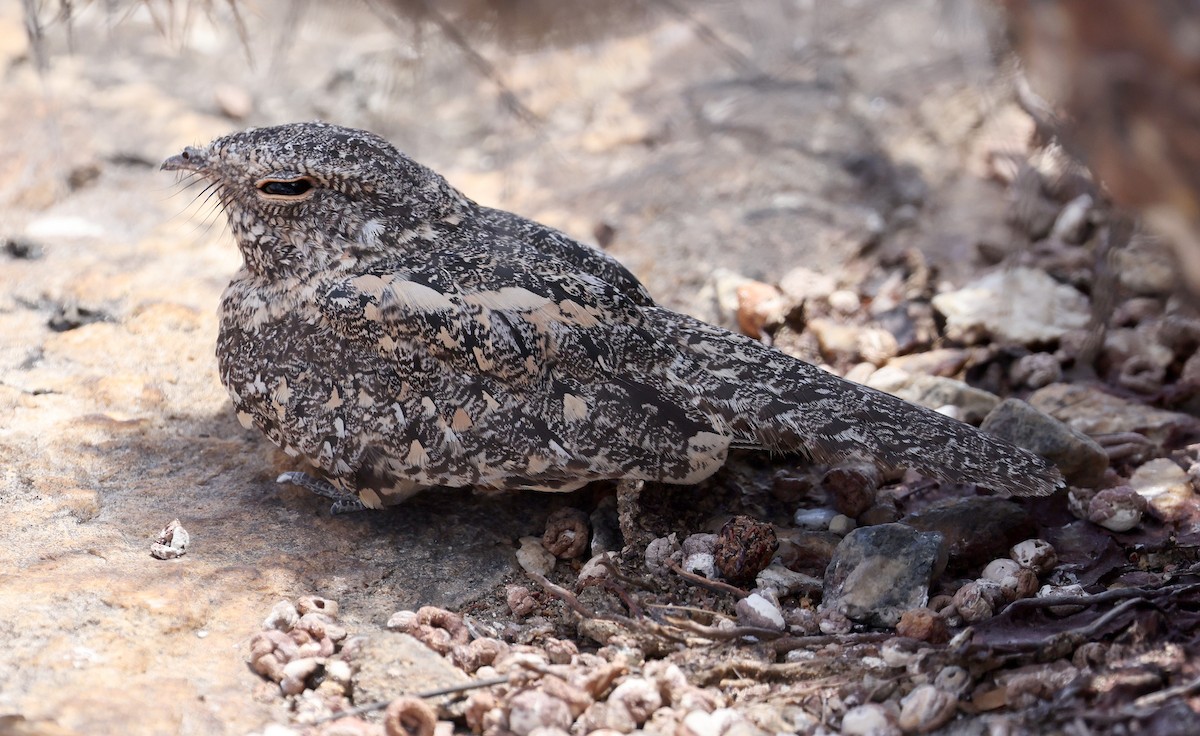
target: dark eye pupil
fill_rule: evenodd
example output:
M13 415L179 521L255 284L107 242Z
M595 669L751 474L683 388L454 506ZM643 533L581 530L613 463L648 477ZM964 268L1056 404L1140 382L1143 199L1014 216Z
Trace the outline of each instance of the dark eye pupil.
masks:
M310 190L313 185L311 181L305 178L291 180L277 180L265 181L259 185L260 190L266 194L280 196L296 196L301 195Z

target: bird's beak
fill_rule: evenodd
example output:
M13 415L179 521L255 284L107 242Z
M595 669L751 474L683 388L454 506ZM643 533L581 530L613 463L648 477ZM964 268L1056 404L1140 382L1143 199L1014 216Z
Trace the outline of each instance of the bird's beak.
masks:
M166 159L160 166L160 170L167 171L186 171L201 172L208 166L208 152L203 148L189 146L181 153Z

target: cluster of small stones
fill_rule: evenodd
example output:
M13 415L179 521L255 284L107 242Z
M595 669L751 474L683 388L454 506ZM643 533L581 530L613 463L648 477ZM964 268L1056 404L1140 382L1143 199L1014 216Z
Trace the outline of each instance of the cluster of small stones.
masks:
M1039 577L1048 574L1057 565L1057 556L1052 546L1043 540L1029 539L1013 547L1009 558L999 558L987 564L978 579L968 582L958 589L950 599L948 607L938 609L938 613L951 625L970 624L989 618L1009 603L1022 598L1070 595L1083 596L1083 590L1079 585L1070 586L1040 585ZM920 639L927 639L914 632L906 632L903 617L897 633ZM931 604L948 603L935 599Z
M344 700L349 694L351 671L349 663L339 655L348 636L347 630L337 622L338 604L331 600L315 596L306 596L295 601L281 601L272 608L263 622L263 629L250 640L250 665L254 672L277 684L284 695L295 696L309 691Z
M318 722L303 731L324 736L429 736L469 731L492 736L548 736L592 734L671 733L687 736L765 734L716 691L691 685L679 666L660 660L646 662L641 652L630 647L606 646L593 653L582 652L570 641L547 637L537 646L511 643L487 636L473 637L462 615L434 607L394 613L386 628L410 635L478 681L508 678L506 682L467 692L454 720L439 719L439 709L411 694L390 701L379 723L360 713L329 719L355 706L350 700L356 642L336 622L337 604L325 598L305 597L294 603L285 600L274 607L264 623L264 630L251 640L250 665L255 672L278 685L281 693L291 699L296 721ZM265 732L277 736L297 732L276 725Z

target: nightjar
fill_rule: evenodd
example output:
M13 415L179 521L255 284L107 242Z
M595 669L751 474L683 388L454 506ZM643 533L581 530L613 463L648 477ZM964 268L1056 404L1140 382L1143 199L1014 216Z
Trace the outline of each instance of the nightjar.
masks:
M623 478L693 485L722 466L731 447L803 453L819 461L860 458L1029 496L1050 493L1060 482L1059 473L1040 457L937 413L847 381L742 336L661 307L618 261L549 227L503 211L480 206L375 134L328 124L298 123L236 133L170 157L161 168L195 173L214 188L245 262L222 296L217 351L221 378L244 425L256 427L288 454L309 460L321 477L289 472L283 477L340 500L336 507L392 505L423 489L441 487L567 491L599 479Z

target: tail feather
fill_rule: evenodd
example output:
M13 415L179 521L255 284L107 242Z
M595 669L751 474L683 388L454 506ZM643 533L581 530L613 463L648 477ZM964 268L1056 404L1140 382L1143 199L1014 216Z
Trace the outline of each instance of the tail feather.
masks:
M693 351L705 355L704 368L687 377L697 386L700 405L726 422L734 433L734 445L755 445L778 451L804 451L822 463L861 457L887 467L906 467L951 482L968 482L1025 496L1046 496L1064 483L1058 470L1044 458L949 417L882 392L843 379L746 338L695 320L674 315L669 330Z

